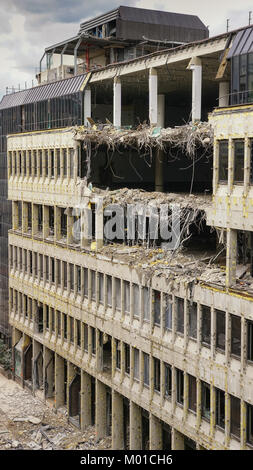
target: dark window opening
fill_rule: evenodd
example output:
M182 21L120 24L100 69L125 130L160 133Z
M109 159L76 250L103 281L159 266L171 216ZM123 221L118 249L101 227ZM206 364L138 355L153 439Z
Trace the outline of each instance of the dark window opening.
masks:
M203 417L209 421L210 419L210 385L204 382L201 382L201 403L202 417Z
M128 344L124 343L125 355L125 372L128 374L130 374L130 346Z
M175 299L176 303L177 319L177 332L183 334L184 334L184 299L178 298Z
M144 379L143 377L144 385L148 387L149 387L150 380L149 373L149 355L145 353L143 353L144 372Z
M234 182L237 183L243 183L244 179L244 141L245 140L241 139L239 140L235 140L234 143Z
M234 356L240 357L241 355L241 318L237 316L231 315L231 354L236 355Z
M247 420L246 424L247 438L247 442L252 445L253 445L253 406L249 404L246 404L247 408Z
M219 181L222 182L227 182L228 180L228 140L218 141L218 145L219 165Z
M188 406L189 410L196 412L197 394L197 386L196 379L194 376L190 375L188 375L189 391L189 401Z
M226 315L224 311L216 310L216 347L221 350L224 351L225 351L225 331L226 319Z
M164 379L165 383L164 382L165 390L165 397L170 398L172 393L172 369L170 364L164 363L164 371L165 375Z
M222 428L223 429L225 429L225 392L219 389L216 389L216 425Z
M155 358L153 358L154 364L154 387L155 391L160 392L161 386L161 364L159 359Z
M211 311L210 307L201 305L202 312L201 331L201 338L203 345L210 347L211 337Z
M196 339L197 337L197 303L195 302L189 302L188 300L188 304L189 322L189 337L193 339Z
M184 401L184 374L182 370L176 369L176 399L177 403L183 405Z
M240 438L240 410L241 404L240 399L236 398L237 397L230 396L231 404L230 412L231 414L231 418L230 420L231 426L230 430L232 435L233 435L238 438Z
M161 293L158 291L154 290L154 323L159 326L160 326L161 306Z

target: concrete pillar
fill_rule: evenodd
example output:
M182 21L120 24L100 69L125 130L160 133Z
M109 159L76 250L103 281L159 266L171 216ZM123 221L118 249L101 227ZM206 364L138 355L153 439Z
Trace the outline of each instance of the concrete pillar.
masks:
M43 366L43 370L44 394L44 398L48 398L53 397L54 393L54 371L53 366L54 354L51 350L44 346L44 352L43 357L44 355Z
M70 385L76 374L75 370L75 366L71 363L68 360L67 369L67 407L68 413L69 415L70 407L70 396L69 389Z
M19 222L18 217L18 202L14 201L12 201L12 229L17 231Z
M87 121L87 117L91 118L91 91L90 87L87 87L84 92L84 124L85 126L89 126L89 122Z
M229 136L228 149L228 178L227 191L228 195L230 195L233 189L234 173L234 141L231 136L230 138ZM227 216L228 218L229 216L229 209L230 207L228 205Z
M55 241L60 240L61 238L61 208L56 206L54 208L54 237Z
M193 57L190 62L187 68L192 71L192 122L201 120L201 110L202 88L202 70L201 59L197 57Z
M171 446L172 450L184 450L184 436L174 428L172 428L171 433Z
M222 81L220 82L219 83L219 107L225 107L229 106L229 82L227 81Z
M95 223L95 229L96 245L96 249L98 249L102 248L103 244L103 228L104 230L103 221L103 205L102 198L98 198L96 202Z
M123 450L124 448L124 425L123 404L123 396L118 393L117 392L112 390L112 450Z
M241 423L240 429L241 427L241 449L245 449L247 438L247 431L246 427L247 417L247 411L246 404L242 399L241 402L241 415L240 417L241 421L240 425Z
M28 229L28 204L24 202L22 202L22 231L23 233L27 233Z
M114 78L113 89L113 124L116 128L121 126L121 80L118 76Z
M247 137L245 137L244 150L245 157L244 160L244 196L248 196L247 195L249 188L251 181L250 183L251 163L251 139L250 139Z
M56 409L64 405L65 400L64 391L64 361L63 357L62 357L57 354L55 354L55 407Z
M47 206L43 205L43 239L47 238L49 235L49 206Z
M157 126L158 122L158 80L157 71L154 67L149 70L149 119L151 127L152 125Z
M38 234L38 205L36 204L32 204L32 237L34 237L37 232Z
M228 228L227 231L227 237L226 258L226 286L229 287L233 285L236 281L236 272L237 250L237 231L233 229Z
M72 214L72 209L70 208L68 209L67 220L67 244L69 244L73 243L73 228L74 218Z
M228 392L225 392L225 446L228 447L230 442L230 428L231 410L231 405L230 396Z
M96 380L96 399L95 422L96 436L97 440L98 440L106 436L107 434L107 420L106 397L106 386L101 382L97 379Z
M80 418L81 422L81 430L84 430L86 427L91 425L91 377L89 374L82 370L81 373L81 414Z
M87 208L82 208L80 218L81 216L80 238L81 236L81 248L84 248L88 246L90 242L89 231L89 227L91 227L92 219L92 217L91 210Z
M142 421L141 408L133 402L131 400L130 405L130 450L141 450L142 448Z
M163 152L161 149L157 149L156 151L155 168L155 191L158 192L163 192L164 187L163 182Z
M162 450L163 446L162 431L162 424L160 420L151 413L150 412L149 425L150 445L150 450Z
M32 366L32 370L33 372L32 377L32 381L33 393L35 393L35 391L37 388L35 370L35 363L38 357L39 353L41 350L41 345L37 341L33 340L33 349Z

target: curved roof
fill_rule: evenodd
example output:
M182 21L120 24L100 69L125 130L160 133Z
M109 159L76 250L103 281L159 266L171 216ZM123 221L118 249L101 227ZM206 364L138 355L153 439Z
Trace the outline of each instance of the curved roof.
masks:
M4 109L46 100L58 97L75 93L80 91L85 78L87 74L82 74L70 78L48 83L18 92L10 94L5 95L0 103L0 110Z

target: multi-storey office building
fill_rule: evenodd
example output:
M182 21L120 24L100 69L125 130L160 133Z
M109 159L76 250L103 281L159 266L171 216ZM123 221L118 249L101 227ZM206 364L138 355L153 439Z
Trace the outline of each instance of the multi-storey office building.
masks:
M8 135L8 196L12 203L12 227L9 233L9 309L13 335L14 377L58 407L66 406L70 420L82 428L95 423L97 438L112 433L112 448L149 449L250 449L252 445L252 344L253 319L251 285L251 246L246 236L250 229L251 160L253 131L251 124L251 28L227 34L102 69L91 73L5 97L0 109L14 109L21 118L23 132L14 132ZM158 210L162 203L177 202L181 208L181 221L186 229L182 250L170 253L159 239L142 241L138 234L129 245L119 235L112 244L105 236L103 228L106 219L100 201L103 196L105 203L156 203ZM154 138L166 138L160 128L182 123L190 113L193 121L203 118L217 106L221 105L209 116L214 130L213 202L210 197L212 166L208 137L204 138L192 163L187 157L187 146L175 148L165 142L163 150L152 150L152 158L124 143L125 129L119 130L124 119L126 125L133 126L142 112L142 120L149 119L154 147ZM243 95L243 106L230 101L230 70L236 80L233 61L243 62L242 53L247 55L246 89L239 80L238 96ZM86 129L87 118L99 119L105 104L112 113L114 126ZM116 133L120 137L113 154L105 148L105 135L111 140ZM44 101L47 111L42 120L36 120L36 110L42 109ZM88 230L90 219L94 225L89 238ZM145 192L146 188L160 190L155 193ZM194 124L192 133L203 127ZM20 105L29 112L21 114Z

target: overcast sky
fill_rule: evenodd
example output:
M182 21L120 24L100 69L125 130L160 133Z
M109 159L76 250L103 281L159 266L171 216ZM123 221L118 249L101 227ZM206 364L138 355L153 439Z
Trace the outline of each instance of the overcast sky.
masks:
M248 12L253 9L252 0L178 0L174 2L167 0L95 0L91 1L83 0L0 0L0 98L6 87L18 87L19 82L23 88L26 81L29 88L32 84L32 79L36 84L35 73L45 47L73 36L78 33L80 22L121 5L132 6L198 15L203 22L209 27L210 35L222 33L226 30L226 19L230 18L230 29L235 29L248 24Z

